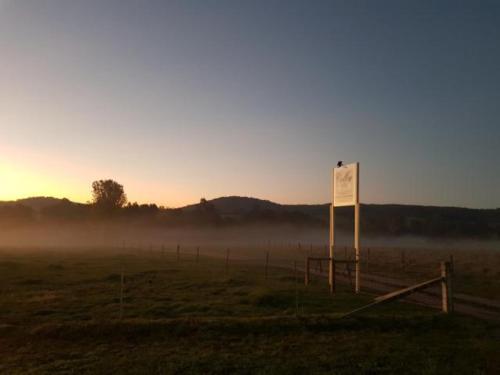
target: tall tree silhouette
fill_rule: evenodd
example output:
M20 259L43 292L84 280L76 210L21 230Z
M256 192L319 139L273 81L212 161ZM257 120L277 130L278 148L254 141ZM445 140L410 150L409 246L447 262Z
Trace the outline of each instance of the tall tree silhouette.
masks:
M100 210L104 212L109 213L113 212L122 207L127 201L126 195L124 191L123 185L120 184L113 180L109 179L107 180L103 180L93 181L92 186L93 204Z

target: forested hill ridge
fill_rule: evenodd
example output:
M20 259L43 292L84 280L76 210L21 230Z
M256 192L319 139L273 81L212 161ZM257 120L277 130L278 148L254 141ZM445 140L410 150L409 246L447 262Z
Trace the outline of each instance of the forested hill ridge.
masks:
M176 226L183 225L204 225L223 226L257 224L288 224L304 226L328 227L329 204L297 205L285 205L266 200L248 197L231 196L208 200L202 199L199 203L179 208L169 208L159 207L154 204L145 204L129 203L112 213L106 214L96 211L91 204L74 203L68 200L49 197L38 197L0 203L0 226L6 226L68 221L69 222L111 220L118 221L133 220L154 225ZM361 204L361 224L363 233L385 235L412 235L462 237L500 238L500 209L482 209L392 204ZM336 221L339 228L347 229L352 228L353 208L337 208L336 213Z

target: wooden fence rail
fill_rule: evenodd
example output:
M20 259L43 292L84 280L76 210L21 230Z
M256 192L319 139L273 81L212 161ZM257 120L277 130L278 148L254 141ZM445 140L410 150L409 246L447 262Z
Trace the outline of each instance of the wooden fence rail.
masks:
M403 298L411 294L428 288L440 284L441 288L442 311L445 313L450 313L454 310L453 306L452 271L453 270L451 262L441 262L441 276L430 280L388 293L384 295L376 297L373 302L367 305L363 306L348 313L342 317L346 317L380 304L385 303Z

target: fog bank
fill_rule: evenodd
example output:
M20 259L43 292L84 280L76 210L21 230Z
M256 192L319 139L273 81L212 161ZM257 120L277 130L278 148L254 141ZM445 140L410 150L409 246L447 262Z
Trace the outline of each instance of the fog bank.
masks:
M144 248L175 245L179 244L187 246L264 247L291 247L306 246L323 247L328 245L328 229L316 228L287 225L252 225L232 227L197 227L163 228L131 224L93 223L83 224L73 225L69 224L57 225L31 226L3 229L0 233L0 246L17 248L32 247L137 247ZM496 249L500 251L500 241L473 239L450 239L409 236L362 236L361 241L362 247L393 247L437 249ZM353 243L353 234L345 231L336 231L336 245L352 247Z

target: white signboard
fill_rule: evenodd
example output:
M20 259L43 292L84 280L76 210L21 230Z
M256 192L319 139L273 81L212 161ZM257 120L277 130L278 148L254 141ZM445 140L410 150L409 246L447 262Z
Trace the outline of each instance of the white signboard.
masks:
M350 206L358 204L358 163L354 163L335 168L333 171L333 206L339 207L340 206Z

